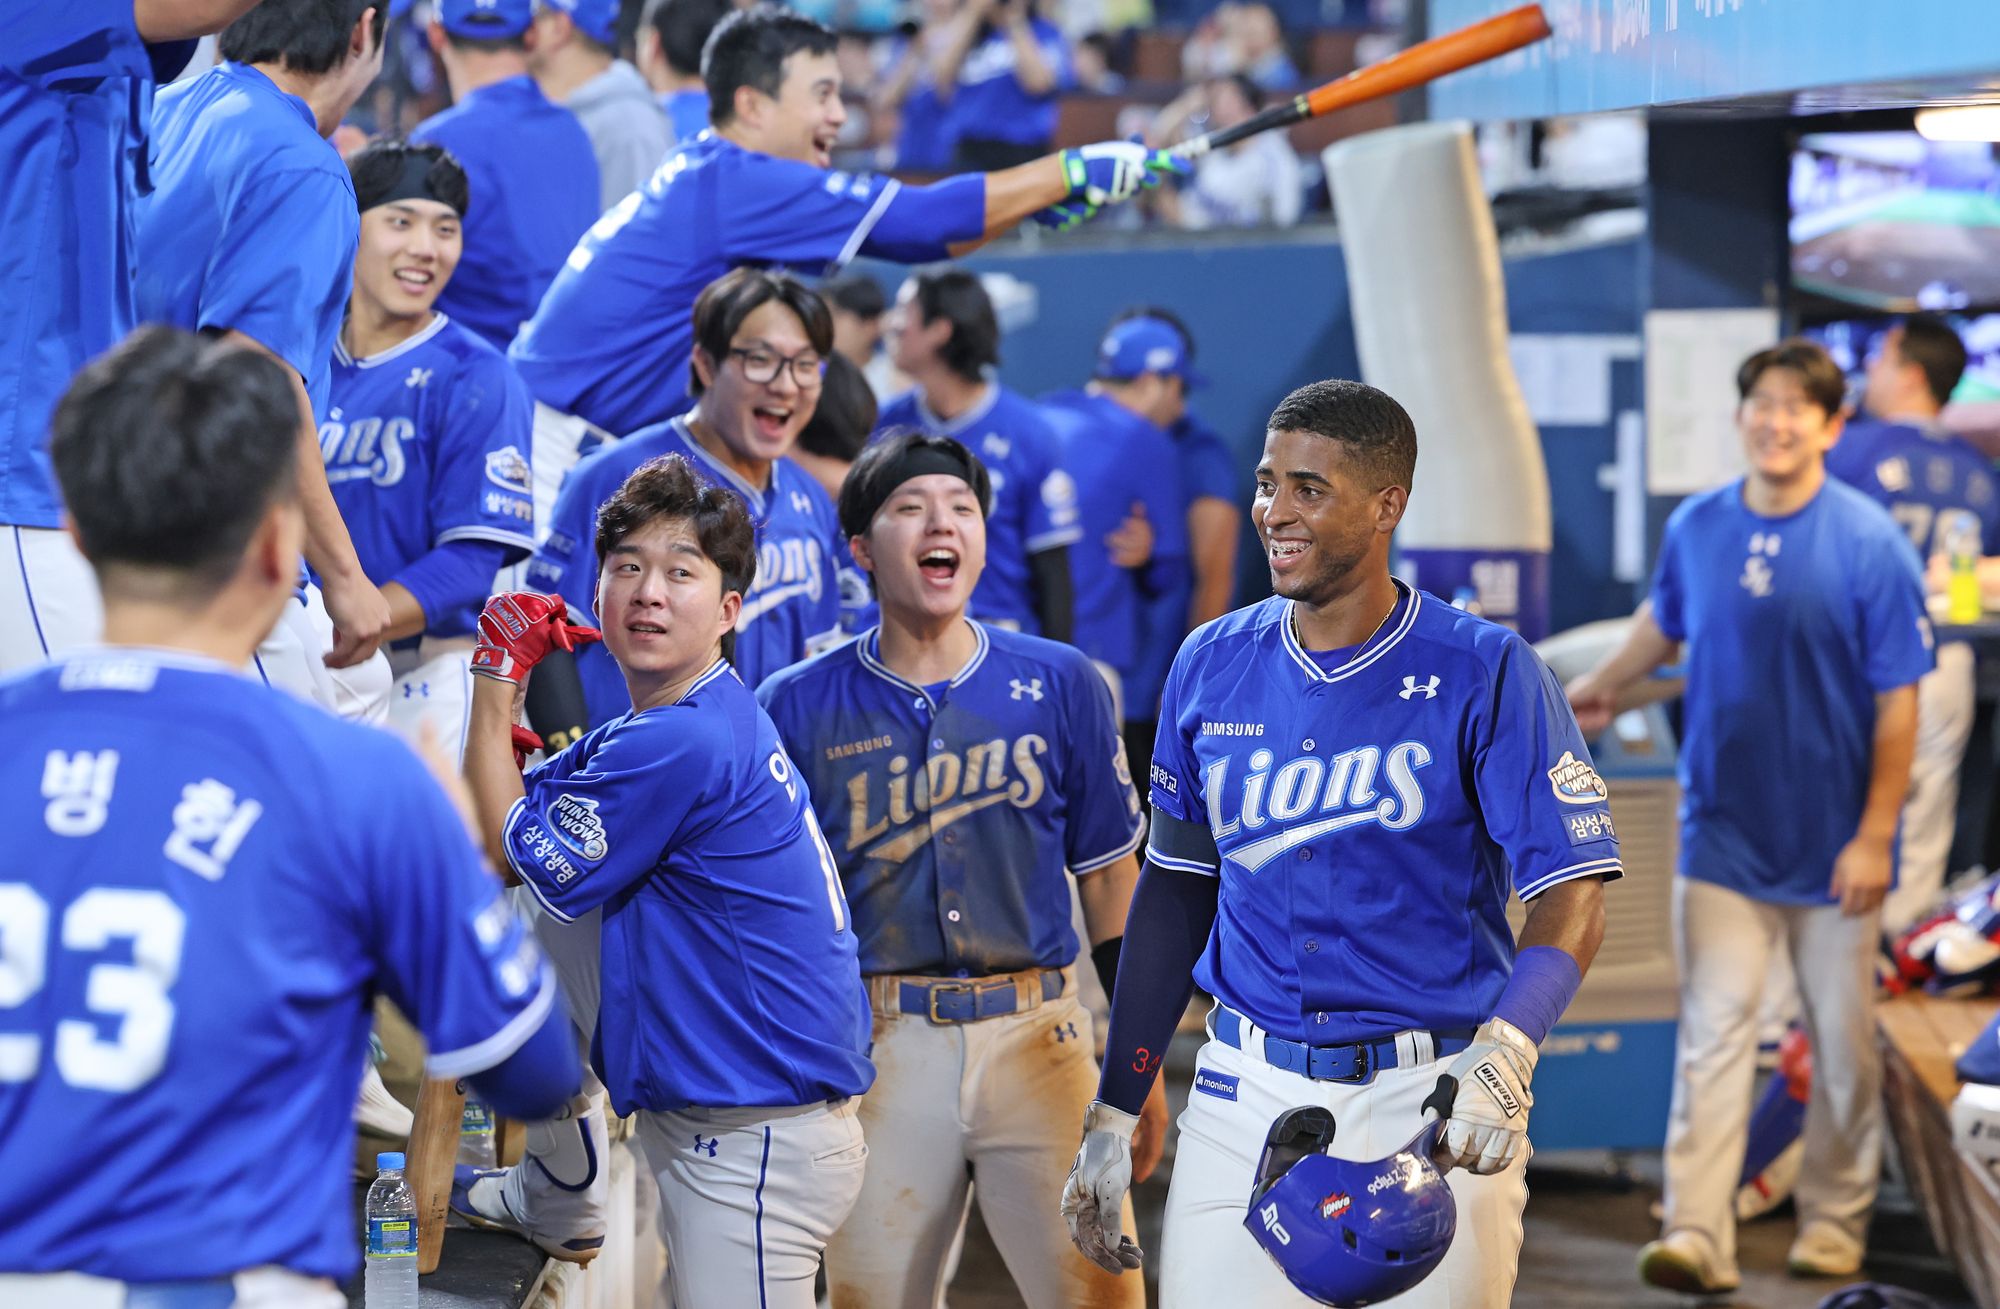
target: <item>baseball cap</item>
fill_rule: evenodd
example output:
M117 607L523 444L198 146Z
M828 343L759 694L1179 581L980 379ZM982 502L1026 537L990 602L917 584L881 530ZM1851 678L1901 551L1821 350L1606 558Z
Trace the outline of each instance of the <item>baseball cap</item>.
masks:
M1190 390L1204 386L1207 379L1192 367L1186 342L1172 325L1158 318L1138 317L1119 322L1112 327L1101 342L1095 374L1098 378L1123 380L1149 373L1178 376Z
M620 8L618 0L539 0L544 7L567 13L577 28L603 46L616 48L616 25Z
M533 17L533 0L438 0L438 20L449 34L471 39L501 39L519 36L530 27Z

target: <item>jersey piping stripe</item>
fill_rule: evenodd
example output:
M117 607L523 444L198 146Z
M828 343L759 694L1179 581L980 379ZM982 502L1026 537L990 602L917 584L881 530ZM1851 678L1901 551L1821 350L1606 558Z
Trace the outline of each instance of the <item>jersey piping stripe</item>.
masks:
M1364 670L1382 657L1413 628L1422 600L1421 593L1399 579L1391 578L1399 591L1410 598L1400 622L1377 644L1359 653L1336 671L1329 673L1321 669L1297 642L1293 617L1297 602L1288 602L1281 627L1281 638L1285 650L1312 680L1329 683L1343 680Z
M1219 876L1219 866L1174 856L1169 856L1162 853L1156 847L1148 845L1145 854L1146 859L1165 868L1211 876Z
M847 241L830 266L829 271L837 271L853 259L872 230L878 223L902 185L898 180L890 179L881 194L850 235Z
M965 412L952 419L944 419L931 410L921 392L916 396L916 407L921 425L929 432L957 437L961 432L984 419L996 405L1000 394L1000 386L990 381L984 384L984 392L981 400Z
M553 969L543 962L541 987L530 1004L493 1035L474 1045L431 1055L425 1065L428 1076L440 1078L457 1078L484 1071L505 1060L513 1054L542 1026L553 1006L556 987Z
M391 361L428 341L444 329L449 317L441 312L434 311L433 319L428 325L406 340L373 355L358 359L350 355L340 337L336 335L334 354L337 362L362 369L369 369Z
M764 1214L763 1193L767 1175L771 1143L771 1128L767 1125L763 1130L762 1156L760 1160L759 1176L755 1192L755 1241L758 1266L759 1309L767 1309L768 1302L765 1283L764 1246L762 1227Z
M16 525L13 529L15 552L23 589L38 642L44 658L48 658L49 650L34 598L34 593L21 543L21 528Z
M535 543L530 536L478 525L469 525L449 529L439 534L435 542L440 545L451 541L468 539L483 540L532 551Z
M1116 849L1106 854L1079 862L1071 866L1070 870L1073 876L1081 876L1098 870L1131 853L1138 848L1145 834L1144 824L1136 824L1130 838L1124 842Z
M900 677L881 662L878 655L880 631L880 624L869 629L856 639L855 645L859 661L866 670L878 677L923 698L932 708L936 707L927 690ZM966 681L982 663L990 648L990 640L982 624L967 619L976 636L976 648L968 663L946 684L954 688Z
M1615 859L1600 859L1566 867L1544 875L1518 890L1517 895L1524 902L1552 886L1562 882L1590 875L1615 875L1622 878L1622 862Z

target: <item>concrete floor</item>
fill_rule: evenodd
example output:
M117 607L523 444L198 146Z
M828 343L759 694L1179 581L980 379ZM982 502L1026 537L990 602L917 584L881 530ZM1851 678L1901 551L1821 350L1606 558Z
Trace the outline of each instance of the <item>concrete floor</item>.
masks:
M1658 1157L1630 1159L1629 1171L1619 1172L1608 1154L1579 1152L1538 1157L1531 1171L1525 1242L1513 1304L1528 1309L1669 1309L1701 1303L1745 1309L1815 1309L1841 1282L1793 1279L1784 1272L1784 1256L1796 1229L1788 1206L1741 1229L1739 1236L1743 1288L1732 1297L1704 1302L1644 1287L1635 1275L1639 1247L1659 1234L1650 1208L1660 1195ZM1966 1291L1935 1247L1906 1193L1893 1183L1885 1185L1871 1233L1866 1278L1927 1293L1944 1309L1975 1309ZM978 1221L976 1204L960 1270L949 1295L949 1309L1021 1309L1022 1304L997 1252ZM1139 1241L1147 1251L1157 1250L1172 1146L1168 1158L1152 1181L1134 1189ZM1169 1082L1169 1100L1176 1117L1186 1099L1188 1068ZM1150 1265L1147 1269L1148 1304L1159 1303Z

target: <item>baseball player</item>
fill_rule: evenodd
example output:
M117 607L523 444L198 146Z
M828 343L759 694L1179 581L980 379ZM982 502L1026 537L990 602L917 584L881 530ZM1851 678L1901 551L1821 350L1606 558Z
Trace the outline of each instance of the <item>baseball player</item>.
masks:
M554 279L571 249L600 213L600 174L588 134L573 112L550 100L530 74L528 45L535 20L534 0L439 0L428 31L429 44L444 69L455 103L413 128L411 139L443 145L465 168L478 205L468 219L465 264L440 301L445 313L501 350L506 349Z
M149 326L84 370L57 411L51 453L73 531L101 586L106 643L0 682L0 722L12 747L0 764L0 804L17 857L0 892L9 984L0 1055L0 1199L0 1301L12 1309L195 1303L265 1309L337 1309L358 1262L349 1165L355 1140L348 1115L376 992L388 994L423 1030L430 1076L465 1077L502 1113L545 1114L576 1086L578 1068L555 978L427 768L393 736L339 721L243 673L261 637L292 598L303 528L294 444L269 439L296 420L292 380L262 353Z
M1948 571L1953 513L1969 514L1978 526L1964 548L1986 557L2000 555L2000 497L1990 461L1964 439L1941 427L1938 416L1966 369L1966 349L1950 326L1935 315L1919 314L1888 330L1868 360L1863 404L1868 416L1849 421L1826 459L1826 472L1875 499L1902 526L1921 557L1934 562L1934 573ZM1901 830L1897 883L1882 904L1883 930L1892 935L1909 928L1940 899L1954 831L1960 768L1972 730L1976 697L1974 654L1969 641L1946 638L1936 643L1936 667L1918 682L1918 736Z
M193 330L213 330L272 354L300 377L300 489L309 527L305 555L314 575L260 650L257 667L267 679L347 715L379 719L386 710L390 679L386 661L372 658L389 619L387 601L364 573L327 484L318 457L317 421L327 414L334 343L349 299L358 229L352 181L326 140L380 70L388 0L265 0L221 34L222 64L163 90L155 101L149 171L153 189L137 209L136 296L140 317Z
M1571 999L1603 936L1602 883L1622 873L1604 788L1555 679L1518 635L1411 589L1388 572L1389 540L1407 505L1417 448L1409 415L1388 395L1353 381L1321 381L1292 392L1271 415L1251 508L1276 595L1201 627L1185 642L1168 676L1151 779L1152 827L1114 998L1105 1069L1062 1204L1078 1246L1108 1269L1137 1268L1141 1253L1115 1217L1130 1180L1132 1128L1194 981L1216 998L1179 1139L1162 1239L1161 1296L1168 1309L1220 1304L1307 1305L1243 1227L1252 1176L1270 1124L1293 1107L1319 1106L1334 1116L1333 1156L1368 1161L1400 1148L1424 1123L1420 1107L1448 1071L1459 1087L1439 1144L1457 1206L1457 1239L1437 1271L1403 1298L1414 1309L1500 1309L1510 1302L1522 1232L1531 1079L1541 1042ZM1517 947L1504 914L1510 893L1531 906Z
M1036 1308L1144 1303L1137 1279L1121 1284L1070 1249L1050 1204L1073 1151L1069 1125L1090 1101L1097 1074L1090 1016L1076 998L1077 939L1070 926L1070 876L1082 896L1094 964L1110 987L1123 934L1142 823L1105 685L1075 648L968 620L987 557L985 527L993 495L985 467L955 438L907 432L878 441L860 456L841 491L841 519L857 561L874 580L882 621L849 644L769 678L758 693L803 777L851 903L873 1012L877 1081L860 1108L872 1151L860 1203L827 1250L832 1299L925 1309L939 1302L970 1188L1025 1301ZM1167 1109L1156 1087L1137 1171L1149 1172L1163 1145Z
M9 5L0 10L0 172L11 195L38 199L0 212L0 388L0 671L23 667L97 639L102 617L90 569L60 526L60 507L46 446L50 418L61 391L85 362L120 341L138 321L130 275L134 259L131 213L146 182L144 165L155 74L147 43L167 43L184 55L184 41L225 26L255 0L87 0L81 3Z
M1000 328L990 299L975 273L951 268L915 273L901 287L885 333L890 360L915 383L913 390L887 403L878 422L883 429L909 427L962 440L979 455L992 480L993 500L987 523L986 568L971 599L971 613L981 622L1067 642L1072 636L1072 585L1067 550L1081 538L1075 484L1060 465L1058 437L1038 407L998 381Z
M1686 648L1680 856L1673 892L1680 998L1675 1083L1666 1144L1663 1236L1640 1251L1640 1278L1664 1288L1708 1295L1738 1286L1734 1208L1755 1072L1757 1011L1774 954L1788 951L1815 1060L1796 1197L1800 1226L1786 1259L1798 1275L1847 1276L1857 1272L1882 1164L1881 1066L1873 1013L1880 902L1895 880L1895 840L1917 728L1917 682L1933 666L1917 557L1893 519L1858 490L1827 477L1823 457L1840 436L1846 380L1822 348L1792 339L1749 357L1739 369L1737 422L1746 458L1746 476L1683 502L1667 523L1650 593L1619 648L1568 688L1581 720L1593 731L1608 725L1618 692Z
M521 777L509 744L519 682L552 644L576 641L559 598L526 593L497 596L482 618L467 773L488 847L560 922L602 907L602 994L591 1052L619 1114L639 1113L639 1136L658 1179L673 1302L682 1309L809 1309L822 1250L859 1195L866 1150L854 1100L871 1084L866 1001L856 962L856 941L834 858L816 824L804 784L767 717L720 653L759 564L749 512L733 492L704 482L686 458L666 457L640 467L598 513L603 637L626 677L631 710Z
M526 569L532 586L562 596L583 622L596 611L597 569L592 549L597 511L634 469L663 454L681 454L707 480L728 488L746 502L757 531L758 565L725 649L743 683L754 688L765 676L841 639L841 567L847 555L832 503L820 485L787 455L815 411L832 342L829 313L818 294L788 274L745 268L728 273L706 289L694 308L694 375L699 397L695 410L590 455L567 479L545 538ZM538 730L578 721L600 726L630 709L625 679L605 649L586 649L575 658L584 694L584 719L554 709L540 692L531 692L530 711Z
M590 139L600 175L599 207L606 210L644 183L677 138L666 111L654 97L643 75L630 63L618 57L620 0L547 0L537 6L529 66L545 96L575 114Z
M469 196L466 174L441 147L387 141L367 146L348 161L362 218L352 297L334 355L331 408L319 431L327 478L368 576L380 578L391 610L389 659L396 679L388 720L413 738L426 721L453 759L462 754L470 693L470 659L477 616L499 570L532 549L532 495L527 458L532 422L531 400L501 353L433 307L458 266Z
M701 56L707 37L732 7L727 0L659 0L638 32L638 64L668 117L674 141L686 140L709 128L709 100L701 74Z
M833 32L812 19L773 5L759 5L724 18L711 35L702 60L713 128L676 146L645 185L605 213L577 247L510 351L537 402L537 492L549 501L579 451L673 417L689 404L692 304L703 288L736 265L773 266L820 275L864 254L915 264L962 253L1040 213L1051 223L1075 223L1103 204L1120 202L1188 165L1176 156L1120 141L1067 150L1002 173L964 175L919 188L886 178L829 171L830 151L845 118Z

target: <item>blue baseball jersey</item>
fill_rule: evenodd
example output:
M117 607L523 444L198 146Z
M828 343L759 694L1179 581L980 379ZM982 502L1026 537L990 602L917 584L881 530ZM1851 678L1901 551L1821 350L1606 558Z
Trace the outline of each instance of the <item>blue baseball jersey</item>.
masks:
M1992 462L1963 438L1940 429L1929 429L1909 424L1859 420L1848 423L1835 447L1826 455L1826 471L1881 504L1904 530L1920 557L1927 558L1947 546L1938 528L1951 510L1967 510L1979 520L1982 554L2000 556L2000 504Z
M766 489L753 487L698 444L680 417L602 448L580 462L567 476L552 511L548 534L534 552L526 573L531 587L561 596L583 620L594 624L599 563L595 549L596 512L642 463L671 453L685 457L705 480L733 491L746 503L755 526L758 550L756 574L737 619L733 664L744 683L753 687L774 672L841 639L842 567L847 555L833 505L815 479L788 458L775 460ZM602 645L578 651L577 660L592 724L601 724L630 711L631 703L621 671Z
M559 999L552 973L441 789L411 751L390 734L345 722L214 662L171 652L102 647L0 682L0 723L12 748L0 762L0 800L15 857L0 888L10 982L0 1027L0 1222L8 1237L0 1271L76 1271L135 1282L207 1278L265 1264L341 1279L359 1264L351 1179L355 1082L366 1060L374 994L387 994L424 1032L431 1076L462 1077L502 1063L539 1029Z
M645 184L599 218L573 252L510 352L536 400L622 436L685 410L694 301L707 284L740 265L783 267L818 276L863 253L910 263L946 258L950 244L975 238L984 231L984 187L910 188L893 179L836 172L743 149L711 132L679 143Z
M0 388L0 523L52 529L60 524L59 496L47 452L50 422L59 397L83 364L127 335L138 322L133 297L133 206L146 185L145 148L155 78L136 28L132 0L81 0L77 3L7 5L0 12L0 217Z
M856 940L833 858L814 820L805 789L770 720L726 663L717 660L674 705L629 714L594 730L525 777L526 797L508 814L504 838L509 862L551 914L565 922L601 906L601 1013L592 1056L618 1110L805 1105L866 1092L875 1072L866 1055L872 1026L856 960Z
M1129 717L1145 721L1157 704L1172 657L1187 630L1194 585L1192 562L1172 585L1151 596L1142 598L1140 642L1135 670L1124 685ZM1167 431L1174 442L1183 496L1188 510L1198 499L1217 498L1241 508L1237 492L1238 466L1224 439L1190 410Z
M367 577L386 583L437 547L455 540L486 540L507 547L507 564L526 556L534 546L531 474L532 401L502 354L442 314L411 338L376 355L356 360L336 341L330 412L318 429L328 481ZM426 615L426 633L437 637L473 634L483 594L447 612Z
M1181 585L1187 568L1186 506L1180 482L1177 451L1167 432L1106 396L1068 390L1043 398L1044 409L1060 439L1059 457L1077 489L1081 538L1068 552L1074 592L1073 644L1129 679L1140 670L1142 609L1145 598L1171 592ZM1138 570L1114 565L1104 541L1131 515L1135 503L1142 505L1155 537L1151 559ZM1128 700L1128 716L1145 717L1140 705Z
M668 116L671 129L676 142L694 137L709 127L710 103L705 89L689 89L676 92L661 94L658 99Z
M1036 49L1055 74L1056 86L1043 95L1031 95L1018 80L1018 57L1012 38L996 28L989 29L966 54L961 62L955 91L949 107L950 133L954 139L973 138L1044 147L1054 139L1060 93L1074 85L1074 74L1068 45L1059 28L1042 18L1030 19Z
M1155 822L1146 857L1164 867L1220 876L1219 913L1194 977L1203 988L1277 1036L1320 1044L1370 1039L1409 1029L1472 1029L1491 1016L1510 975L1516 949L1505 914L1510 894L1527 900L1566 880L1622 873L1607 795L1558 682L1519 635L1399 584L1398 604L1369 641L1341 652L1307 652L1296 637L1291 602L1275 596L1204 625L1186 640L1167 679L1152 770Z
M360 218L349 173L332 145L320 136L312 108L249 65L224 62L189 80L163 88L156 98L152 123L151 194L138 205L136 292L140 317L192 331L211 328L244 332L285 361L303 378L316 418L327 414L333 349L349 298Z
M1679 872L1765 901L1826 905L1834 858L1857 831L1869 784L1877 694L1914 683L1934 665L1918 560L1904 533L1879 505L1831 477L1805 508L1781 519L1755 514L1743 504L1741 479L1683 502L1667 522L1651 590L1652 617L1667 638L1685 644L1684 735L1678 765L1682 791Z
M464 251L453 277L437 300L437 308L503 351L538 305L577 242L600 214L600 176L590 139L574 113L545 96L532 77L524 74L480 87L410 131L414 142L433 142L450 150L466 170L470 200L464 223Z
M971 599L969 613L982 622L999 623L1036 635L1041 629L1034 601L1028 557L1036 552L1074 545L1081 537L1076 485L1060 464L1059 439L1038 405L999 383L989 383L984 398L965 413L947 421L930 412L920 392L912 391L889 402L880 412L878 432L901 427L957 438L982 459L992 479L993 505L986 522L987 548L985 566Z
M1104 679L1074 647L973 623L978 641L969 663L940 687L924 688L898 677L880 659L879 629L768 680L757 693L801 771L852 905L862 973L972 977L1073 963L1078 953L1066 873L1085 876L1136 850L1142 828L1139 805Z

